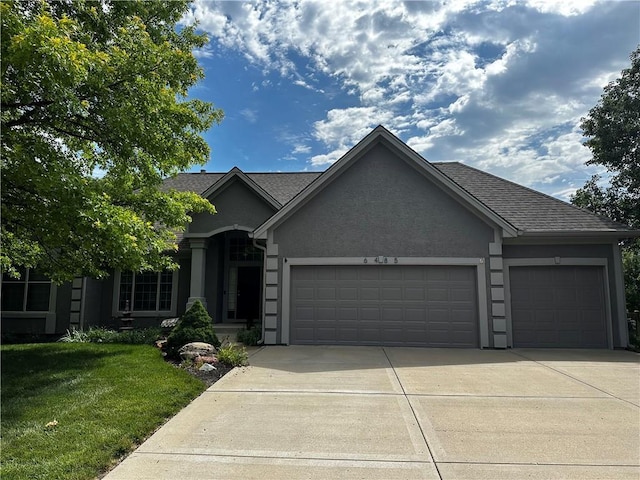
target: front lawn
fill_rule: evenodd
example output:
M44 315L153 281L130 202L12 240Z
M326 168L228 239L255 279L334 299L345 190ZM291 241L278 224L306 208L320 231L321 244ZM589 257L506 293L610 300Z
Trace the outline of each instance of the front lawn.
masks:
M5 479L92 479L105 471L152 433L156 428L186 405L205 389L205 385L185 371L163 361L159 351L153 347L137 345L72 343L8 345L1 347L1 432L2 436L0 478Z

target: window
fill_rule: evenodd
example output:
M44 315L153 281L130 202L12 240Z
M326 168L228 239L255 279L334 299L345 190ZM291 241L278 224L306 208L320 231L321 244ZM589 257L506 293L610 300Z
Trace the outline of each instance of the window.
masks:
M20 278L13 278L6 274L3 275L2 284L2 296L1 307L2 311L13 312L48 312L51 292L51 280L34 270L28 269L20 269Z
M170 311L172 306L173 278L173 272L169 271L162 272L144 272L140 273L128 272L122 272L120 276L120 285L118 301L118 311Z
M262 251L255 247L248 238L229 238L229 259L232 261L262 261Z

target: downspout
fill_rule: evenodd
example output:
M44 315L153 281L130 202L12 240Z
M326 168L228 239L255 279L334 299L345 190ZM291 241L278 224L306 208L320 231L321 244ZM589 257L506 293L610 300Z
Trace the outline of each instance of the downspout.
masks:
M253 237L253 245L257 248L263 252L263 271L261 303L261 339L257 342L259 346L264 344L265 330L265 308L266 282L266 258L267 254L266 250L266 246L259 245L257 239ZM252 233L249 233L249 236L252 237Z

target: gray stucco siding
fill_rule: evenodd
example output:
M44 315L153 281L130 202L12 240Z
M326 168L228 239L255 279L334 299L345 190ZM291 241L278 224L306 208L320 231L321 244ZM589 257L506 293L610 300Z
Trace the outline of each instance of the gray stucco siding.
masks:
M505 243L503 246L503 258L551 258L556 257L601 258L613 259L612 244L539 244L535 245L529 244L511 244Z
M224 261L223 257L224 249L224 237L220 235L209 239L206 255L205 280L205 296L207 303L207 309L214 322L220 322L222 315L222 287L223 280L219 274L222 269Z
M186 306L190 292L191 262L190 256L189 258L183 258L179 259L178 283L177 287L178 289L176 311L176 316L180 316L185 312Z
M280 256L301 257L405 256L434 257L487 257L489 243L493 237L493 228L407 163L396 156L382 145L377 145L288 218L274 230L274 242L278 244Z
M56 302L56 324L55 333L64 333L69 328L70 320L72 283L65 283L57 287L56 293L57 297Z
M203 213L194 214L192 222L188 226L187 233L208 233L223 227L234 225L255 228L272 216L275 211L273 207L260 197L242 181L235 179L218 192L207 199L215 206L218 213L214 215Z
M84 293L84 310L85 314L84 319L84 328L94 325L106 325L110 321L112 300L111 296L113 279L113 274L108 280L99 280L87 277Z

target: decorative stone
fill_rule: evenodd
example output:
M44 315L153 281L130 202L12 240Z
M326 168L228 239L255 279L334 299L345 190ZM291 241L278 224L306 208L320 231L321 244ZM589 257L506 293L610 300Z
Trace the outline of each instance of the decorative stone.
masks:
M170 329L174 328L177 324L179 320L179 316L175 318L170 318L166 319L161 322L161 328L164 329Z
M199 369L201 371L208 372L212 371L217 370L216 367L208 363L204 363Z
M217 353L216 348L212 345L208 343L202 342L193 342L182 346L179 350L180 357L184 360L193 359L197 357L201 357L214 355Z
M215 364L219 363L219 361L216 356L199 356L198 358L197 356L197 361L215 365Z

